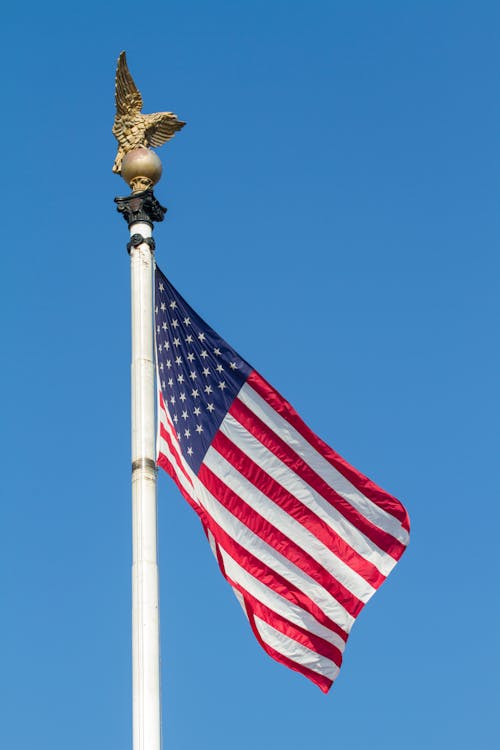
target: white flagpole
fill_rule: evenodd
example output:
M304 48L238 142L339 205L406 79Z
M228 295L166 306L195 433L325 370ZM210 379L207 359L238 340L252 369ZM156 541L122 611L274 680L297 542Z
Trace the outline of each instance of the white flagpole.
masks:
M132 581L132 650L133 672L133 750L161 750L161 736L158 568L157 563L157 511L156 480L153 336L153 287L152 283L153 255L151 248L144 242L131 249L132 360L131 367L132 455L132 526L133 548ZM130 235L140 234L146 239L152 236L151 228L147 223L139 222L130 225Z
M169 111L147 115L142 114L142 97L134 82L127 65L126 55L123 51L118 58L115 83L116 113L112 130L118 141L118 149L113 167L114 172L120 174L132 190L132 195L114 200L129 226L130 240L127 246L131 261L132 360L131 370L132 492L132 525L133 547L132 582L132 638L133 750L161 750L160 652L157 547L157 532L155 392L153 297L154 241L152 237L153 222L162 221L166 210L156 200L152 189L162 175L161 159L147 146L161 144L168 140L186 124Z
M132 668L133 750L161 750L160 652L157 547L157 529L155 384L153 317L153 290L154 244L152 237L153 221L162 221L165 211L155 199L151 188L116 200L119 210L128 222L131 239L128 245L131 264L131 309L132 331L131 395L132 479ZM153 152L149 152L153 158L159 159Z

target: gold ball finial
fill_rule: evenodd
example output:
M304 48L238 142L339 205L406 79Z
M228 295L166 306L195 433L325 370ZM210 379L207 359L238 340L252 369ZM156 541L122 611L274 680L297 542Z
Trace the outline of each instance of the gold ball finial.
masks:
M140 147L127 152L123 158L121 166L121 175L134 192L139 192L152 187L160 180L162 173L162 164L160 159L155 152L146 147Z

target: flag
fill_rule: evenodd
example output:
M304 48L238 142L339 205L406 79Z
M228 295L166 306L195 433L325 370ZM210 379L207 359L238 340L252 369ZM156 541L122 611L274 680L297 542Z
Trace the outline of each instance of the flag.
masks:
M338 675L347 638L357 616L400 558L409 540L409 518L403 505L352 467L307 427L290 404L189 306L157 267L155 273L155 315L158 388L158 464L171 475L186 500L197 511L221 571L239 600L257 640L271 657L308 677L326 693Z

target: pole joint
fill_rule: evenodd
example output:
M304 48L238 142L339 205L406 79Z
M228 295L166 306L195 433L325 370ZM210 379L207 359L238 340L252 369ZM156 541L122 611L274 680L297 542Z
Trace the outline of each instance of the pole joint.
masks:
M138 470L143 469L149 469L153 471L157 475L157 464L153 459L149 458L141 458L133 461L132 464L132 473Z
M127 251L130 256L131 249L139 246L144 243L148 245L150 249L152 254L154 254L155 248L155 241L153 237L149 237L145 238L139 233L134 233L127 244Z

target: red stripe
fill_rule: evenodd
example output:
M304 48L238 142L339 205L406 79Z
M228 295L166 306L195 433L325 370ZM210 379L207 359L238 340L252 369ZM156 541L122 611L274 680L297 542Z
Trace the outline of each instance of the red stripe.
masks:
M161 389L159 389L158 392L159 405L162 409L166 408L164 406L164 400L163 395Z
M164 454L160 452L156 463L169 474L176 484L185 499L196 512L202 521L202 524L206 522L204 509L200 507L198 503L191 496L183 486L178 478L177 473L168 457Z
M371 522L341 496L306 463L299 455L244 404L237 397L230 408L229 413L266 447L323 497L354 526L379 547L396 560L403 554L406 547L388 533L384 531Z
M160 436L164 439L168 446L170 451L172 454L179 469L186 478L188 482L192 485L192 480L185 468L181 454L179 449L179 445L177 441L174 442L170 434L167 430L162 420L161 414L159 412L160 430ZM169 415L164 405L163 398L160 390L159 392L161 411L162 411L166 422L174 434L176 433L175 427L169 417Z
M332 680L292 660L276 650L263 641L255 623L253 613L247 610L248 618L254 634L256 638L264 650L275 660L281 663L291 669L300 673L310 680L320 688L322 692L327 693L333 683Z
M263 584L285 599L300 607L311 614L322 624L339 635L347 641L347 633L335 622L329 618L313 600L290 581L286 579L263 562L229 535L213 518L205 507L204 520L212 533L216 541L241 567Z
M198 474L198 478L226 509L257 536L280 554L299 568L320 585L345 608L350 615L356 617L365 604L360 600L309 554L262 516L229 487L206 466L201 464Z
M162 439L166 442L178 468L178 469L185 477L192 486L192 481L183 464L176 445L174 445L170 435L167 431L164 425L160 421L160 435Z
M338 535L330 526L268 474L255 462L251 459L225 435L220 432L215 435L212 445L231 465L261 492L309 531L340 559L375 588L379 587L385 579L384 575L372 564L363 557Z
M232 587L239 591L245 599L247 612L250 610L261 619L280 632L311 650L333 661L340 667L342 662L342 653L336 646L324 639L314 634L305 628L299 626L280 615L256 598L240 584L232 580L229 576L225 575L226 579Z
M291 405L258 373L254 370L249 375L247 382L266 402L301 434L303 438L368 499L398 520L406 531L410 531L410 525L408 513L400 501L382 489L352 466L314 433L303 421Z
M245 590L227 576L217 540L215 542L217 559L221 572L230 585L241 592L245 600L245 606L250 624L259 643L272 658L285 665L301 673L318 685L323 692L327 692L332 682L313 671L302 667L265 644L256 629L254 621L252 608L254 603L256 612L262 619L291 637L334 661L340 665L342 658L341 652L326 641L304 630L305 640L300 638L299 633L302 629L292 624L287 625L288 621L276 614L273 621L270 610L253 597ZM218 526L206 513L204 509L194 502L177 478L175 471L170 461L164 454L160 453L158 459L158 464L173 478L183 496L200 517L204 531L207 536L209 527L215 539ZM347 634L335 623L331 621L320 611L316 614L306 607L298 604L311 613L317 620L347 641ZM297 605L293 598L292 591L293 587L276 574L274 574L279 588L284 585L285 591L280 593L287 599ZM268 581L267 585L273 590L280 592ZM280 629L278 618L284 623ZM297 592L300 598L307 599L304 595L300 596L301 592ZM316 609L315 605L311 601L312 609ZM307 640L316 647L308 645ZM222 536L228 536L222 530ZM327 647L332 649L330 654ZM269 614L264 611L268 610ZM295 633L292 628L296 629Z

